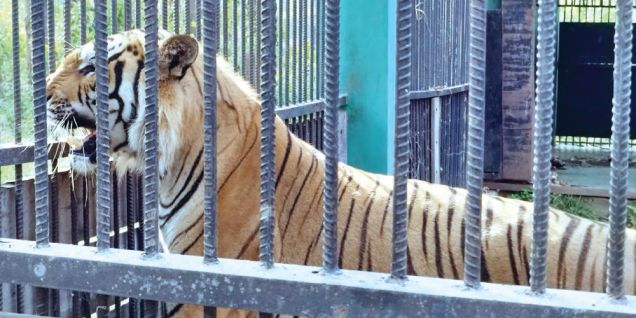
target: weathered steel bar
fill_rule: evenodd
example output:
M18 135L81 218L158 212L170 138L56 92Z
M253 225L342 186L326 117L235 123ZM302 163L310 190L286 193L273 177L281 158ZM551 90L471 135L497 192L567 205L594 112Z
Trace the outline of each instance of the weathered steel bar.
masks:
M530 283L532 291L536 293L544 293L546 286L547 251L550 190L550 179L552 147L552 140L554 97L554 67L556 47L555 39L556 35L556 16L557 4L555 0L540 0L538 4L537 57L534 139L533 196L534 202L533 239L530 264Z
M72 48L73 47L71 41L71 13L72 5L71 0L65 0L64 3L64 52L65 54L69 52Z
M111 205L111 185L109 159L109 145L110 141L109 130L108 90L109 81L108 58L107 27L107 5L106 0L97 0L95 3L95 16L94 20L95 38L94 42L95 54L95 66L97 113L96 128L97 136L97 173L96 177L97 227L97 246L99 251L106 251L110 246L110 242L109 235L110 231Z
M204 80L203 84L204 90L204 182L205 189L204 206L204 261L216 263L217 257L216 243L217 245L216 224L217 202L217 176L216 172L217 164L216 154L217 150L216 139L216 85L216 53L218 42L218 32L219 0L203 0L202 11L203 26Z
M608 241L607 272L607 293L612 297L618 299L624 297L625 293L624 261L625 257L625 234L627 215L627 199L630 151L629 146L630 141L631 81L632 77L633 5L633 0L618 0L616 4L616 18L614 42L615 46L614 69L614 83L612 117L610 192L609 220L610 226Z
M549 297L538 297L527 293L527 287L484 283L481 290L465 288L460 281L417 276L411 277L402 284L387 282L385 273L379 273L342 270L340 275L323 275L319 267L282 264L270 269L264 269L260 262L228 259L221 259L217 265L209 266L201 262L201 257L167 254L161 259L144 259L139 251L113 250L109 254L95 253L96 249L91 247L74 247L74 252L69 254L67 245L53 243L49 249L33 249L33 242L14 240L3 240L0 244L0 267L13 274L0 276L0 281L11 283L19 282L53 288L70 289L172 302L247 309L315 317L353 316L360 317L602 317L634 317L636 313L636 296L628 296L621 302L611 302L603 294L565 290L549 289ZM68 272L83 274L75 279L68 279ZM175 292L171 286L179 286L179 293ZM110 279L94 279L94 277L107 277Z
M465 218L465 243L464 282L469 287L476 288L480 287L481 273L481 211L483 176L483 153L485 93L485 61L486 47L485 4L484 0L470 0L470 44L469 77L468 138L466 184L468 191Z
M323 212L323 267L326 272L333 273L337 271L339 262L337 217L338 213L338 126L339 68L339 37L340 15L340 0L327 0L326 4L325 47L325 80L326 86L325 91L325 118L323 132L323 147L325 154L325 169Z
M276 5L275 0L261 0L260 36L261 48L260 56L261 60L260 84L261 108L261 155L260 178L260 253L259 258L265 267L270 268L274 265L274 205L275 183L275 156L274 152L275 138L275 108L276 104L275 97L275 73L276 69L275 62L276 28Z
M397 279L406 279L407 271L407 235L408 218L407 195L408 166L410 153L409 144L410 133L409 129L410 123L410 103L409 92L411 84L411 38L412 32L411 28L412 8L411 0L400 0L397 4L397 53L395 121L394 187L393 196L393 244L391 277Z
M80 0L80 45L82 45L86 43L87 37L87 29L86 22L87 24L86 17L86 0Z

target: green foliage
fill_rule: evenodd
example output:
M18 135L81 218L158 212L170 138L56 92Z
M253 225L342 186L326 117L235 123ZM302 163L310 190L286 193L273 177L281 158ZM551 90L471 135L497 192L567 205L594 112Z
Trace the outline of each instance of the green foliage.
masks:
M589 198L579 196L551 193L550 200L550 205L555 208L571 214L592 220L607 222L607 218L600 215L594 209ZM627 209L628 212L627 223L628 228L636 228L636 202L630 202ZM533 201L533 193L529 190L523 190L525 191L510 193L507 197L509 198L527 201Z

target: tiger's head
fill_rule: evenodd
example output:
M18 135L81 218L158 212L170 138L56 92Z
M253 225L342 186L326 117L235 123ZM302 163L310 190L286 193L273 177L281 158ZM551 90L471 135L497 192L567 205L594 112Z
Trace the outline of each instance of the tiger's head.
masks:
M174 35L164 31L159 31L158 65L159 75L157 102L159 174L164 175L182 153L192 148L203 147L203 63L198 42L188 35ZM112 35L108 39L108 57L109 79L108 100L110 139L110 155L117 170L142 172L143 167L145 95L144 54L145 35L143 31L133 30ZM89 133L80 143L77 139L71 153L73 170L82 174L94 173L96 161L96 137L95 133L97 108L95 86L95 49L92 41L68 53L55 71L47 79L47 113L49 124L69 130L83 128ZM243 79L238 80L232 68L221 58L217 58L217 139L219 149L231 150L238 139L236 135L246 131L245 126L253 123L252 117L258 113L259 106L256 94ZM229 161L240 154L232 155L230 150ZM235 105L242 105L240 110ZM223 162L219 157L219 165Z

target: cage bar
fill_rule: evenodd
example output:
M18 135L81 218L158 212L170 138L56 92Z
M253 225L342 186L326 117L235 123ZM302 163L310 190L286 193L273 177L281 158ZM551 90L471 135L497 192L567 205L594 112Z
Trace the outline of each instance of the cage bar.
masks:
M339 68L339 30L340 4L339 0L326 0L326 6L325 53L326 57L325 66L326 87L325 92L325 118L323 132L323 148L325 152L325 169L323 211L323 265L325 272L337 272L339 263L337 218L338 210L338 136L338 110L339 80L338 76Z
M185 0L184 15L185 34L191 35L192 31L192 15L191 0Z
M201 41L202 27L202 19L201 15L202 11L202 1L204 0L196 0L196 4L195 8L196 12L195 11L196 25L196 38Z
M535 108L534 141L533 194L534 204L533 239L530 266L530 283L532 291L538 293L544 293L546 286L546 279L548 231L550 190L549 186L550 178L552 143L552 128L554 101L553 95L556 27L556 2L552 0L540 0L538 4L537 58L537 66Z
M118 23L117 4L117 0L111 0L110 8L111 10L111 34L114 34L118 32Z
M271 268L274 263L273 247L274 241L274 206L275 184L275 103L275 74L276 68L275 64L276 24L276 5L275 0L261 0L260 34L261 50L260 54L261 62L260 82L261 112L261 154L260 177L260 235L259 239L260 247L260 253L259 258L265 267Z
M397 51L396 82L395 129L394 180L393 199L393 224L392 237L393 243L391 277L397 279L406 279L407 271L407 235L408 218L407 195L408 166L410 153L409 144L410 133L409 129L410 121L410 101L409 92L411 84L411 26L412 6L410 0L400 0L397 4Z
M203 24L204 81L203 85L204 99L204 185L205 189L204 206L204 261L215 263L217 259L216 215L217 211L217 175L216 170L217 166L216 155L217 148L216 141L216 55L218 31L219 0L203 0L203 10L202 14Z
M470 39L469 92L468 127L467 172L466 181L468 193L465 216L465 246L464 281L467 286L475 288L480 287L481 271L481 207L483 176L483 154L485 91L485 65L486 41L485 4L483 0L471 0L470 15Z
M47 15L45 19L47 23L47 27L45 29L46 36L48 41L48 61L49 71L52 73L56 68L56 58L55 23L55 5L54 0L46 0Z
M87 24L86 17L86 0L80 0L80 44L82 45L86 43L87 37L86 22Z
M141 4L142 0L135 0L135 22L136 28L141 29L143 24L142 23L142 6Z
M144 62L146 91L145 96L145 111L144 118L145 132L144 139L145 165L143 177L144 229L144 246L146 254L150 257L154 256L159 252L158 247L158 231L157 212L158 206L157 189L158 183L157 166L158 162L157 151L157 123L158 117L157 110L158 68L157 64L158 52L158 21L156 0L145 0L145 60Z
M609 220L610 226L608 238L607 275L607 293L612 297L618 299L623 298L625 294L624 264L627 211L627 197L629 169L630 117L631 99L632 54L633 28L632 20L633 12L632 0L617 0L616 7L616 17L614 42L615 46L614 69L614 80L612 120L611 155Z
M132 13L131 0L124 0L124 29L126 30L130 30L132 26Z
M49 244L49 203L47 141L46 112L46 95L45 78L46 74L45 61L45 0L34 0L31 2L32 28L32 41L33 95L35 143L34 155L35 171L35 182L36 240L38 247L47 247Z
M164 30L168 30L169 11L169 7L168 0L162 0L161 5L161 17L162 21L161 28ZM144 1L146 4L147 5L147 1ZM148 13L146 11L146 17ZM146 5L146 8L147 10L147 6Z
M72 48L71 37L71 13L72 5L71 0L64 0L64 52L65 54L69 52Z
M109 82L107 30L107 7L106 0L97 0L95 3L95 16L94 20L95 36L94 44L95 56L96 93L97 111L96 121L97 141L97 168L96 179L97 219L97 244L98 250L103 251L107 250L110 246L109 234L110 230L111 196L111 189L109 159L109 131L108 88Z
M173 0L173 19L174 33L179 35L180 31L180 0ZM187 3L188 0L186 0Z

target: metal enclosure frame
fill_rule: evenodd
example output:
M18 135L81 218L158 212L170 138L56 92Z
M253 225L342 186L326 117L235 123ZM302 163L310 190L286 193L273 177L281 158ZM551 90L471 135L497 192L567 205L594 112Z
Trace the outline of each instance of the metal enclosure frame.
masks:
M627 174L625 174L629 123L623 119L628 114L630 85L615 86L610 242L608 249L608 294L545 289L548 180L553 103L552 92L555 50L556 1L539 0L538 58L537 58L537 117L535 123L535 210L530 287L480 283L480 204L483 178L484 88L486 47L484 0L460 1L469 15L469 37L465 47L468 63L465 78L447 88L413 92L412 72L421 74L422 70L412 65L423 61L413 57L412 21L419 7L411 0L397 0L396 132L392 273L371 273L338 269L336 247L337 183L334 173L339 149L337 133L340 98L338 90L339 2L336 0L318 1L316 27L324 36L315 44L325 49L316 51L316 61L324 61L324 66L314 67L317 102L283 108L283 114L298 115L298 109L318 110L325 115L292 122L311 139L321 141L327 158L325 187L323 268L273 263L273 120L277 95L286 97L287 91L276 90L276 61L286 51L276 45L277 22L293 26L291 36L303 43L302 36L312 34L300 26L297 29L291 20L278 19L276 13L293 3L299 9L304 0L234 0L232 12L238 12L248 1L258 16L250 20L254 37L239 37L258 48L260 61L236 58L235 64L252 65L242 71L252 74L246 77L259 87L263 103L261 193L260 259L258 262L216 258L216 191L205 191L205 239L204 257L159 253L157 245L156 167L156 34L159 21L157 1L145 1L145 15L142 25L137 1L137 26L143 25L146 31L146 169L142 188L134 176L127 179L127 211L136 211L136 217L127 220L127 237L137 236L136 247L127 242L127 248L144 251L111 249L111 222L117 224L121 211L108 192L117 193L120 185L110 180L107 158L107 129L102 122L98 123L100 177L96 205L96 248L56 243L55 227L49 225L58 222L57 181L49 176L44 95L45 61L45 0L32 0L34 107L36 115L36 144L32 147L34 157L8 157L16 148L0 148L2 163L19 165L33 159L36 166L33 230L36 242L27 240L16 228L15 239L0 238L0 283L36 286L37 313L63 315L55 305L60 293L42 288L73 290L73 308L86 305L86 292L95 294L99 314L105 317L110 300L104 295L115 295L114 307L123 306L121 297L127 297L130 317L142 312L151 317L166 311L161 302L193 303L208 306L206 316L213 316L213 306L248 308L266 313L307 315L316 317L348 317L348 316L392 317L429 316L446 317L523 315L532 317L632 317L636 315L636 296L626 296L622 280L624 254ZM466 185L469 191L466 219L464 282L406 275L406 182L411 148L410 145L412 98L435 98L468 92L466 116L469 118ZM219 0L195 1L196 33L203 39L205 61L206 189L215 189L215 57L217 47L226 47L227 6L219 6ZM107 111L104 87L108 84L105 49L107 25L106 0L96 0L96 41L103 51L97 53L96 65L100 111ZM630 63L631 57L631 0L619 0L615 61ZM295 88L289 92L293 102L305 102L303 81L279 76L278 82L287 81ZM24 217L25 203L21 200L25 185L20 177L16 183L15 217ZM615 83L630 83L630 67L616 62ZM296 58L289 74L305 74L302 58ZM309 134L302 124L317 119L326 129L316 127ZM125 1L126 27L131 26L131 2ZM168 0L160 7L164 24L168 24ZM232 20L234 30L249 20ZM83 233L86 246L91 233ZM227 42L240 51L238 42ZM184 28L194 30L189 20ZM18 299L24 290L17 289Z

